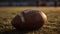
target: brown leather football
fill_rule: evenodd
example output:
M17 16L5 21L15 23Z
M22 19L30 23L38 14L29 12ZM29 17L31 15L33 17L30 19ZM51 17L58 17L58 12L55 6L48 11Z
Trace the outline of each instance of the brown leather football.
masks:
M14 27L19 30L37 30L42 27L47 20L47 18L45 14L41 11L35 10L25 10L16 15L14 19L11 21L13 22L11 22Z

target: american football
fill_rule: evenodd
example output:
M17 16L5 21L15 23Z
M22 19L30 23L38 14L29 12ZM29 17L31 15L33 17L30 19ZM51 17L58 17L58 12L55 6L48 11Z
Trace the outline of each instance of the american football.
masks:
M41 11L37 10L25 10L21 12L16 15L11 22L14 27L19 30L37 30L41 28L44 24L45 22L46 24L47 19L46 15Z

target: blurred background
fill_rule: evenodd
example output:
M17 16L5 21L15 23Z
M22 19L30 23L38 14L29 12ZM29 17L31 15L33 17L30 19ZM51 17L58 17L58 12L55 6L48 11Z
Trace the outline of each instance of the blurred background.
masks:
M0 0L0 6L37 6L37 2L39 6L60 6L60 0Z

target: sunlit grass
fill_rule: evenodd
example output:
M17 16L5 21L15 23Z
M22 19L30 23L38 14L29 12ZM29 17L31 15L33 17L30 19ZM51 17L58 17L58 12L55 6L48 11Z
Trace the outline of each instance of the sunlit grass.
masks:
M11 20L20 12L27 9L31 9L43 11L47 16L48 20L49 21L45 24L44 25L41 30L35 31L34 32L36 34L59 34L60 32L60 7L0 7L0 32L8 31L14 29L14 28L11 24ZM33 34L33 32L29 32L27 33L29 34Z

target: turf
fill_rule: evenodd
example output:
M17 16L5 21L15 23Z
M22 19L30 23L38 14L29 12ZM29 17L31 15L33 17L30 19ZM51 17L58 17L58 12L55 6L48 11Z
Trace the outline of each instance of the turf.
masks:
M0 33L2 34L60 34L60 7L0 7ZM26 10L27 9L31 9L43 11L47 16L47 21L42 28L36 31L26 32L28 31L19 31L15 30L15 29L11 24L11 20L20 12L24 10ZM2 32L3 32L4 33L2 33Z

